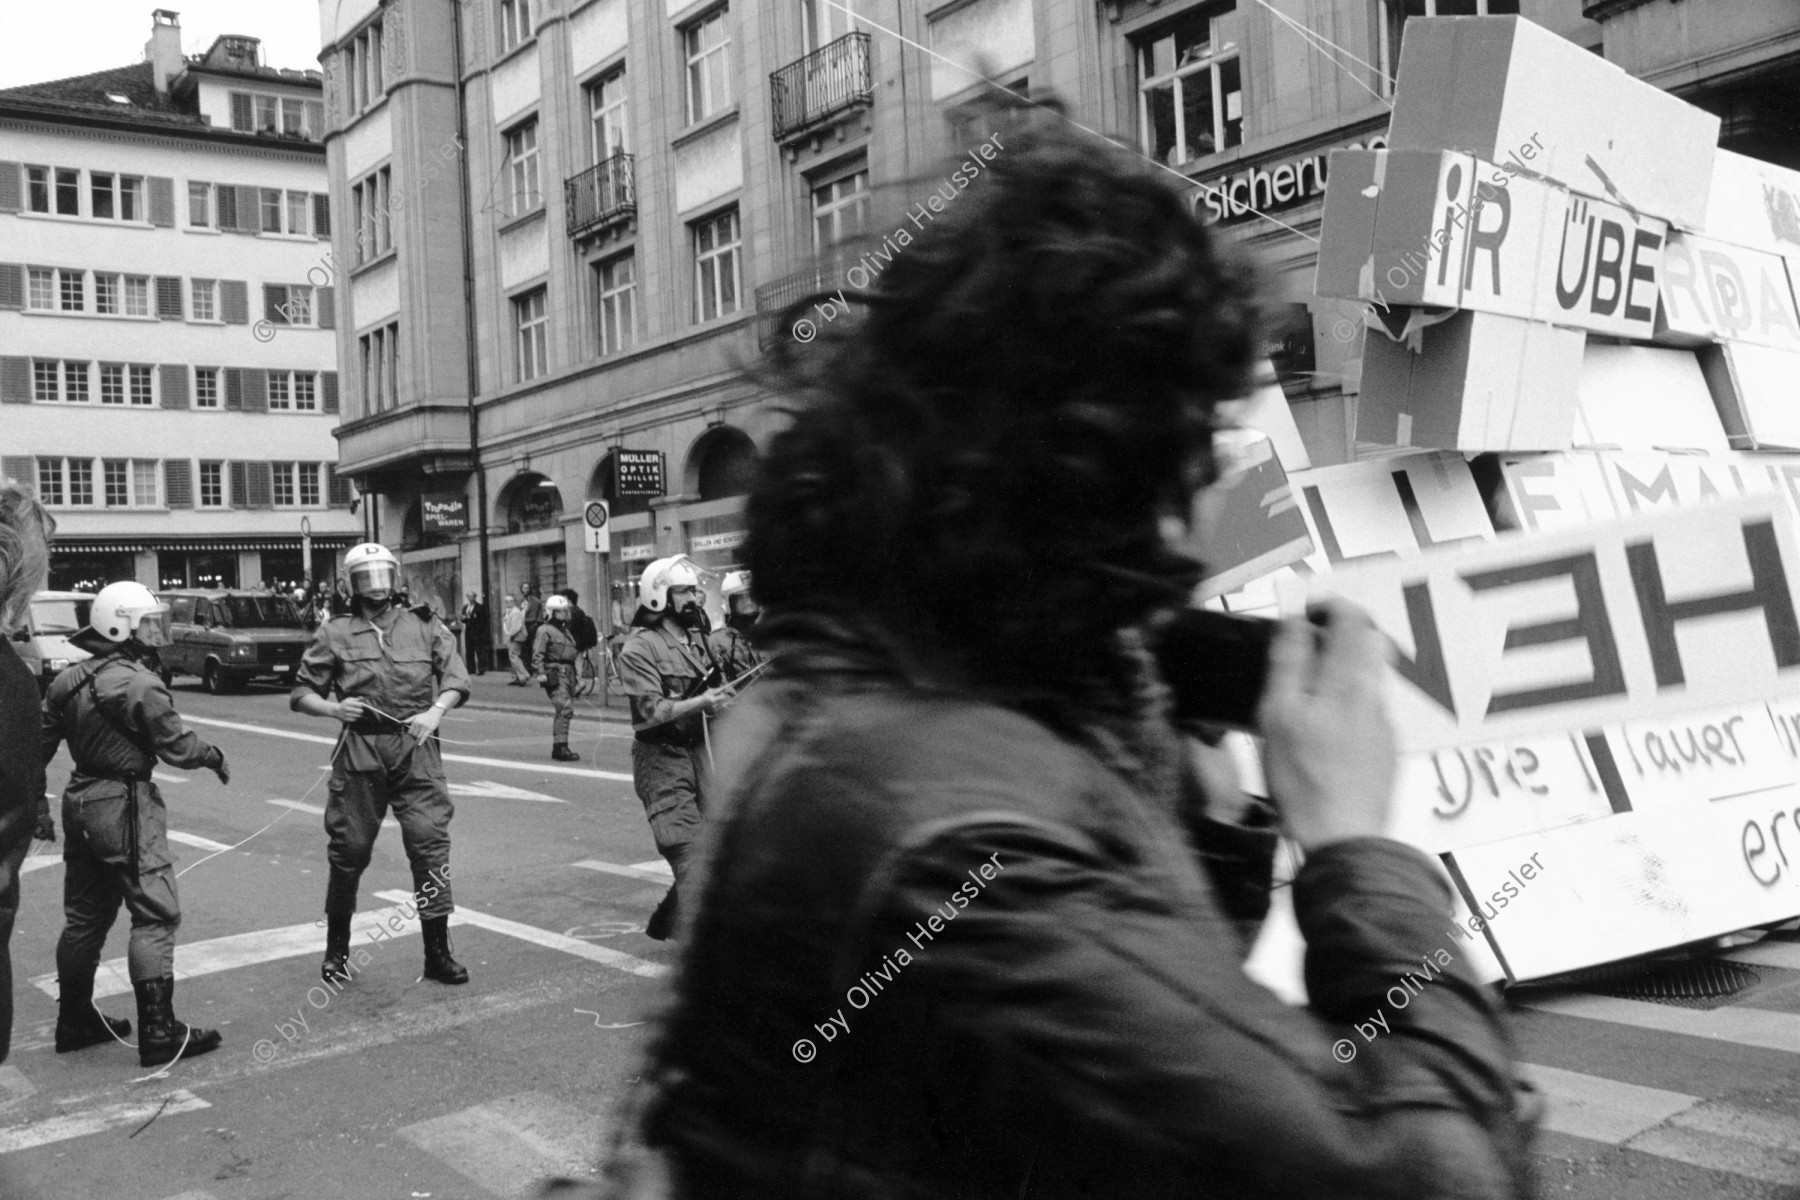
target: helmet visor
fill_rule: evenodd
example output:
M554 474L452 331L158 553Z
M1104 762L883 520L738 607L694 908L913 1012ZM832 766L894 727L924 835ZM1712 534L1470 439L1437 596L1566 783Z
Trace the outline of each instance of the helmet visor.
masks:
M396 579L396 570L391 564L375 562L357 566L350 571L350 586L355 595L367 597L380 593L384 597L392 595Z
M153 609L142 612L138 617L133 632L137 640L145 646L158 647L171 645L170 624L170 608L164 604Z

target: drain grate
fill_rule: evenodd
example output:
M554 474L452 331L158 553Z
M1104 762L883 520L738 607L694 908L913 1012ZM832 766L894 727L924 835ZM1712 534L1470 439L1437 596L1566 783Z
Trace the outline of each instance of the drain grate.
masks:
M1762 977L1758 969L1738 963L1716 960L1680 960L1615 964L1561 976L1559 983L1572 989L1616 998L1640 1000L1702 1010L1721 1008L1741 992L1759 983Z

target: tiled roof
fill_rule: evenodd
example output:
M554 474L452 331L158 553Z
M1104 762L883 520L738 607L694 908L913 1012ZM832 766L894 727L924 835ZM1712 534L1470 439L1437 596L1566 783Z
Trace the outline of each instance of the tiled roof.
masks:
M197 113L184 112L169 96L159 95L155 89L151 63L142 63L74 77L0 90L0 101L12 100L52 110L101 113L117 118L135 119L162 124L203 125ZM110 99L109 94L123 95L130 103L122 104Z

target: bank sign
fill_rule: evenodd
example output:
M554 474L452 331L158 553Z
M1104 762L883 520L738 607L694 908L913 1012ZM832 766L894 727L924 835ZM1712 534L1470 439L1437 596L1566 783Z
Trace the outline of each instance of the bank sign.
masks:
M1388 145L1386 134L1375 134L1365 139L1319 149L1315 153L1278 162L1272 166L1260 166L1214 179L1197 181L1200 185L1187 196L1195 212L1207 223L1229 223L1250 218L1258 211L1265 213L1291 207L1325 195L1329 153L1334 149L1384 149Z

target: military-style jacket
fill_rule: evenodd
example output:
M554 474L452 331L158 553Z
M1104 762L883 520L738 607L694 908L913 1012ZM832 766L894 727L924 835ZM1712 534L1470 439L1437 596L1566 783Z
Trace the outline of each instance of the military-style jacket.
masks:
M653 727L664 730L671 739L697 741L701 736L701 715L696 711L666 724L658 725L655 711L658 700L679 700L701 694L706 677L717 669L705 635L697 630L685 630L672 618L664 617L651 627L634 630L619 653L617 661L621 690L630 698L633 728L640 731Z
M65 794L72 797L94 798L125 792L128 778L147 782L157 759L177 768L195 769L208 765L215 752L214 747L185 726L175 708L171 694L156 672L122 652L103 654L66 669L53 681L43 700L41 733L42 761L48 763L66 739L75 765Z
M539 626L531 650L531 661L535 664L567 664L575 662L579 656L575 640L567 628L559 626L552 622L547 622Z
M764 657L751 643L746 635L734 627L726 626L709 635L709 644L727 682L734 681L761 663Z
M394 603L373 622L356 613L336 616L320 625L299 664L292 699L309 692L327 698L359 698L401 722L429 708L444 690L457 690L466 701L471 685L453 633L425 608L405 609ZM364 733L395 729L395 724L383 717L373 717L353 727Z

